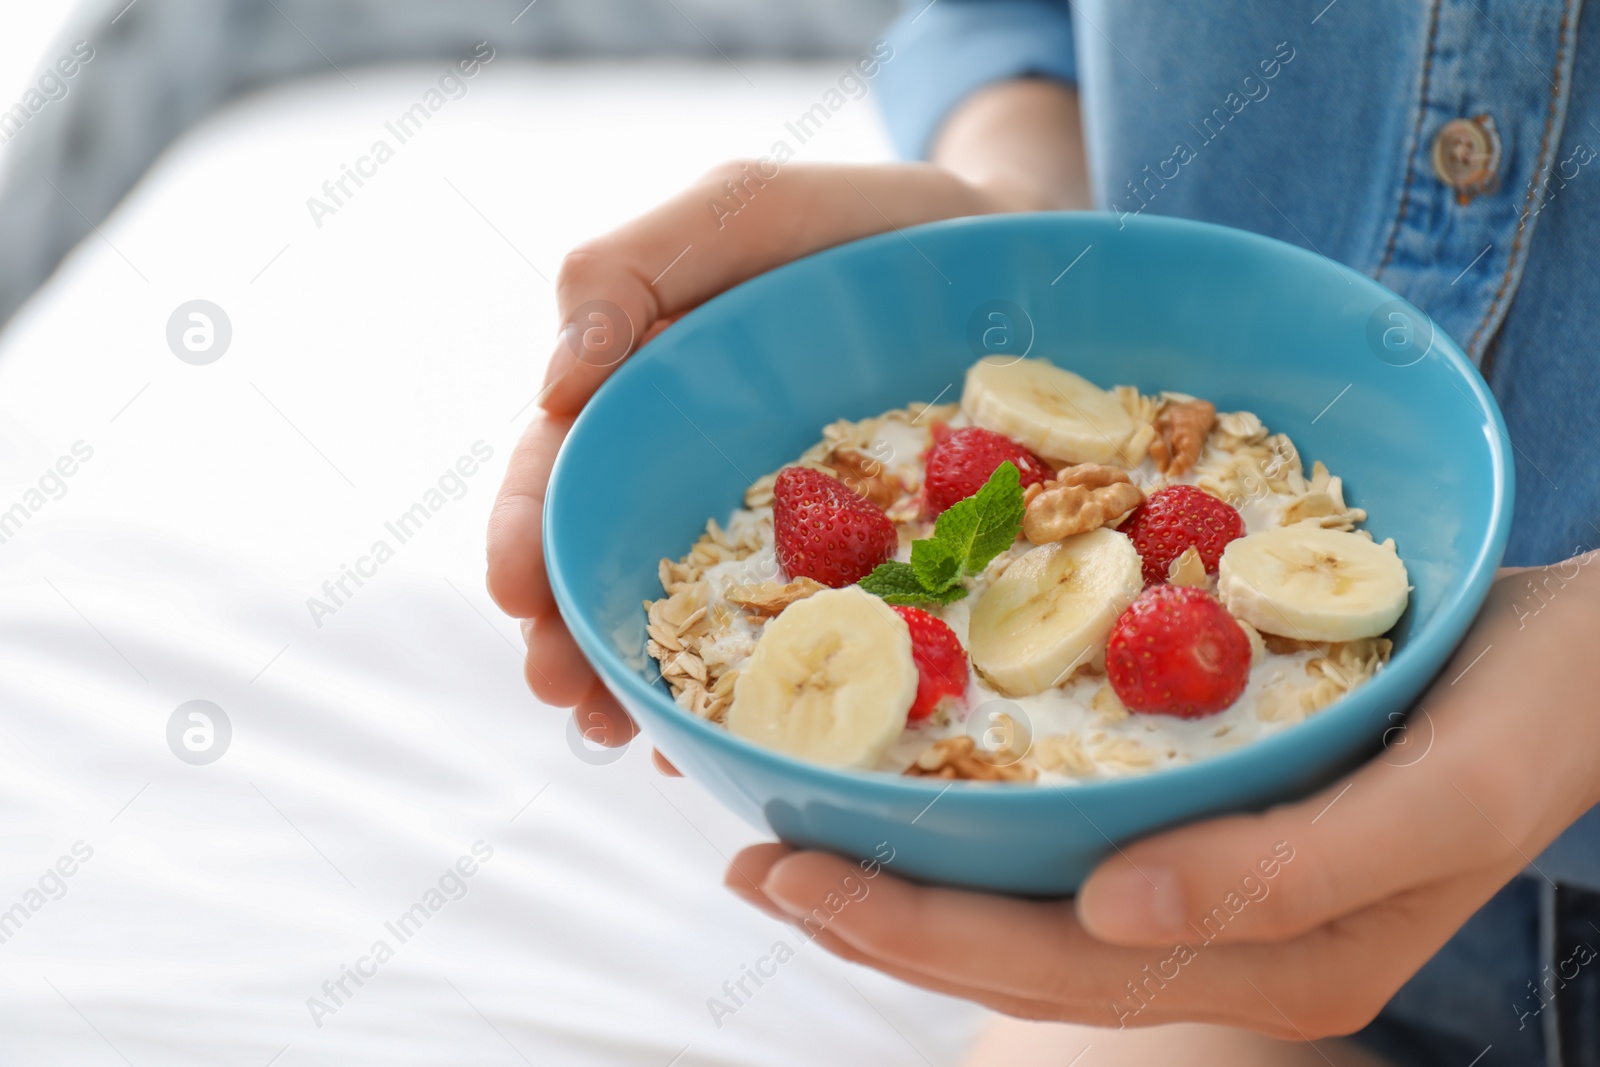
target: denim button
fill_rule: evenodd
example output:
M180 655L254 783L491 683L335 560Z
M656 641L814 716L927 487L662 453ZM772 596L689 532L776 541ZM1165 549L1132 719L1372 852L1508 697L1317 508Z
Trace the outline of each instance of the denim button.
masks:
M1434 171L1442 182L1456 190L1458 203L1465 204L1477 196L1494 191L1498 185L1498 172L1501 156L1500 139L1493 120L1488 114L1467 118L1458 118L1445 123L1436 134L1432 147L1431 158Z

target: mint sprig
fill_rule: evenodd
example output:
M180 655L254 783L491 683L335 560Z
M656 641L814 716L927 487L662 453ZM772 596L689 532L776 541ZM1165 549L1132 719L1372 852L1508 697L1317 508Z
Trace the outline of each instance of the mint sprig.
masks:
M948 604L968 594L961 579L981 572L998 554L1013 544L1022 526L1024 507L1019 470L1009 460L1001 464L977 493L953 505L938 517L932 537L913 541L910 563L892 561L881 564L857 584L891 604Z

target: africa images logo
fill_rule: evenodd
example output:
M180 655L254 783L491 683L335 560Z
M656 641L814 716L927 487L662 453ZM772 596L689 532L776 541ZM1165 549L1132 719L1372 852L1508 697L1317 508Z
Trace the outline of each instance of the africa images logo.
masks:
M325 581L321 588L322 596L313 595L307 598L306 605L312 622L319 630L328 618L338 613L355 595L368 579L376 577L381 567L395 557L398 549L418 534L433 516L443 509L450 501L460 500L469 490L469 480L493 455L493 448L481 439L471 444L470 455L461 455L419 499L383 526L386 535L374 539L366 553L356 558L354 565L341 563L338 575Z

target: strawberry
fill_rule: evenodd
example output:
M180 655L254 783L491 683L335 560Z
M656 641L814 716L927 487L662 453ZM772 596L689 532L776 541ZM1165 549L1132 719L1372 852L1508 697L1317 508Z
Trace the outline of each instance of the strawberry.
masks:
M910 627L913 658L918 669L919 679L915 700L908 713L908 722L916 722L927 718L942 701L951 698L959 699L965 694L968 678L968 657L959 640L949 626L940 619L918 608L906 606L891 606Z
M1115 623L1106 650L1106 672L1112 689L1130 711L1197 718L1223 711L1237 700L1246 687L1251 664L1251 646L1243 629L1212 594L1203 588L1160 584L1147 587Z
M1196 548L1207 572L1215 576L1221 555L1227 543L1245 534L1244 523L1238 512L1225 502L1192 485L1178 484L1158 489L1136 508L1119 529L1132 540L1143 561L1143 571L1146 586L1167 583L1170 564L1191 546Z
M933 443L926 456L924 478L924 513L929 518L935 518L950 506L978 492L1002 463L1009 460L1018 468L1022 488L1050 479L1055 473L1046 462L1016 442L998 433L977 427L967 427L956 430L936 429Z
M870 573L876 566L892 558L899 546L898 532L883 510L836 479L811 468L789 467L779 471L773 490L775 545L778 562L790 578L808 577L836 589L851 585Z

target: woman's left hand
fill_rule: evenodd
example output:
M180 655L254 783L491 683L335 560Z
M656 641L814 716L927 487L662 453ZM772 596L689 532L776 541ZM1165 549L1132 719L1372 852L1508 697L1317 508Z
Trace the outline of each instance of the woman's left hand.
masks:
M1188 826L1129 845L1094 871L1075 900L1040 902L914 885L881 872L860 892L861 868L833 855L760 844L738 855L726 881L736 893L782 920L811 919L809 931L827 950L919 986L969 999L1010 1015L1113 1027L1196 1021L1246 1028L1281 1038L1303 1040L1356 1031L1503 885L1526 868L1559 833L1600 799L1600 658L1592 653L1600 634L1600 570L1587 571L1594 554L1546 568L1501 574L1471 632L1382 756L1306 801ZM846 884L857 888L839 908Z

